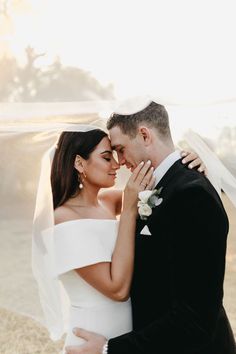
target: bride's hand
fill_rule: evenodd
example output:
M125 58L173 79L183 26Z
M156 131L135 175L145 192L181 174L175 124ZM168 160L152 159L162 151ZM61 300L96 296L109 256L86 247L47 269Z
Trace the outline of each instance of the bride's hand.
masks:
M128 181L124 190L123 201L123 211L126 210L132 210L136 212L137 210L138 193L141 191L150 189L154 188L155 178L153 175L154 168L152 167L151 166L151 161L147 161L146 163L142 162L135 168L133 172Z
M182 163L187 164L188 164L188 168L192 169L196 167L198 171L203 173L206 177L207 175L207 171L206 167L203 162L199 157L198 154L192 151L193 152L182 151L181 154L182 158L183 156Z

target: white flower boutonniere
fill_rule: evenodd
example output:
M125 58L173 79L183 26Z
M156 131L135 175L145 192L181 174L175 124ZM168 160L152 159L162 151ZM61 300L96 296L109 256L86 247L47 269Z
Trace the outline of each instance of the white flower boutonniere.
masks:
M148 218L152 213L152 208L153 208L161 204L163 200L164 199L159 197L162 189L162 186L160 189L156 190L157 189L151 190L146 190L139 192L138 197L139 197L138 206L138 212L142 220L147 220L147 216Z

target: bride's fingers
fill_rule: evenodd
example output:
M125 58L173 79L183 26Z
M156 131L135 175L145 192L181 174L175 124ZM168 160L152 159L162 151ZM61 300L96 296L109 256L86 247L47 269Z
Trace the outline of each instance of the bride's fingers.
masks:
M202 163L198 169L199 172L204 173L205 176L209 175L208 174L206 167L203 163Z
M152 177L145 189L147 189L151 190L155 187L155 183L156 179L155 176L152 176Z
M134 180L134 182L138 184L138 185L141 184L147 173L151 165L151 161L149 159L143 166L139 172Z
M145 161L141 161L136 167L133 171L131 176L130 177L130 181L135 181L135 180L137 177L139 173L143 167L145 163L143 162Z
M202 162L203 161L199 158L194 159L193 162L192 160L188 166L188 168L193 169L194 167L201 166Z
M182 164L183 163L185 164L194 160L199 157L198 156L195 152L185 152L185 154L184 152L185 156L182 160ZM183 153L180 155L184 156Z
M152 179L153 175L154 169L152 166L147 172L145 176L143 178L141 182L138 181L138 178L135 183L139 184L142 190L145 189L147 189L147 187Z

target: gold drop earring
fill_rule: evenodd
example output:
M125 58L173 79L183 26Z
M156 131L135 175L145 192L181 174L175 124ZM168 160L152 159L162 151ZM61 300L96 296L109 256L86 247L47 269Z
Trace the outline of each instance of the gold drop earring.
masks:
M79 188L79 189L83 189L84 186L82 182L83 182L83 181L82 177L80 181L80 175L78 174ZM86 178L87 177L85 173L85 172L82 172L83 175L86 180Z
M83 189L84 186L83 185L82 181L80 180L80 176L78 172L78 176L79 188L80 190Z

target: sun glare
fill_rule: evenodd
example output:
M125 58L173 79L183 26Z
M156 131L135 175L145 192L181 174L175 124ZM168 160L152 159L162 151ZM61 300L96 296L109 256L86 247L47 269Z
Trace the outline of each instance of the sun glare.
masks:
M23 1L21 7L16 0L12 2L11 12L8 21L4 17L4 29L1 33L3 41L0 48L10 51L16 56L19 61L24 61L24 49L29 45L38 52L47 54L39 60L39 65L48 65L58 56L62 64L79 67L92 73L102 84L113 83L117 97L121 98L131 95L137 95L151 93L172 102L179 101L183 102L215 100L234 97L236 79L235 62L236 56L233 49L235 27L233 1L225 1L224 4L211 1L194 3L184 0L176 2L170 0L164 1L123 1L102 0L98 2L90 0L85 1L77 0ZM179 10L184 7L184 12Z

